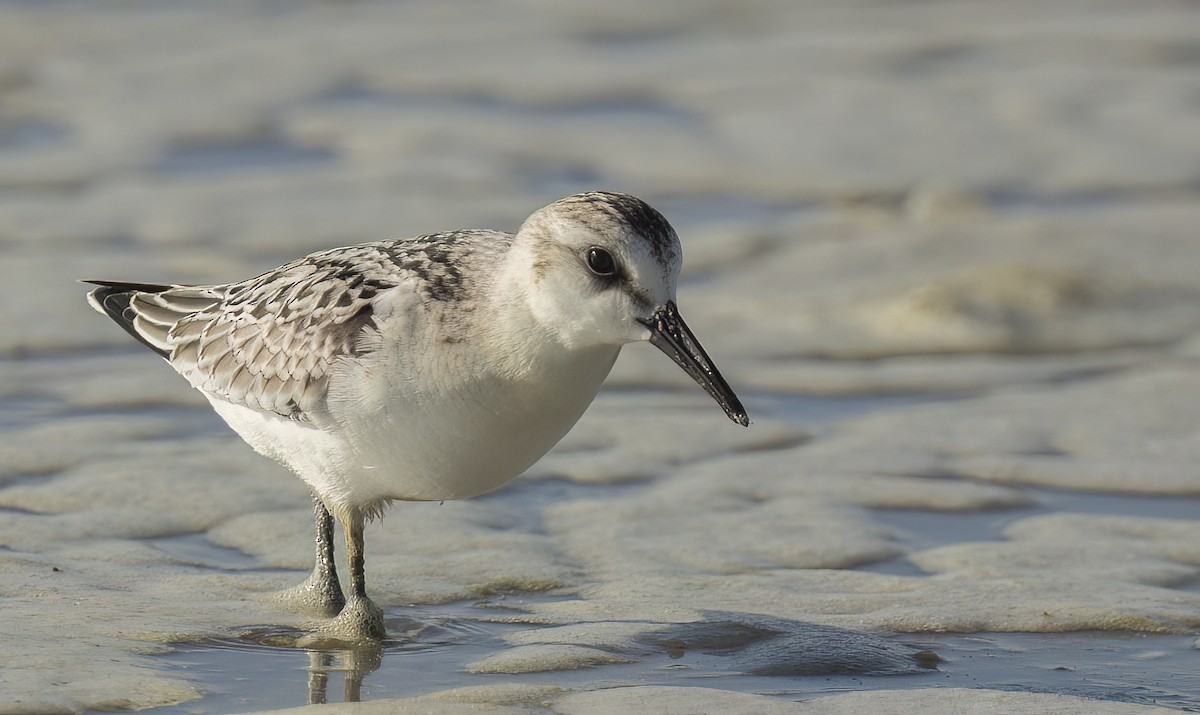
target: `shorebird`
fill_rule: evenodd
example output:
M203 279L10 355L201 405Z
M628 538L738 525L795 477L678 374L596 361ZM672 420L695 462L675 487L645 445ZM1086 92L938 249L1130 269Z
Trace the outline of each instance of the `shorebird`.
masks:
M207 398L217 413L255 450L292 470L313 493L318 545L314 570L290 595L311 610L333 617L326 630L338 637L379 640L385 633L381 610L366 596L363 527L394 501L434 501L468 498L490 492L521 474L566 435L592 401L624 344L646 340L666 353L712 396L732 421L748 426L747 412L679 314L675 294L682 253L676 231L656 209L628 194L596 191L565 197L532 213L515 234L491 230L463 230L349 246L314 253L247 280L219 285L168 285L93 280L88 302L165 360ZM333 519L344 528L351 588L343 595L333 556Z

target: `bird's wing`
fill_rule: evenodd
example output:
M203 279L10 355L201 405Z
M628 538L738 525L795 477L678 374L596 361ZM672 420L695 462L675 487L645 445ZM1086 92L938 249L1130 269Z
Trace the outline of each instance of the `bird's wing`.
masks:
M194 387L227 402L303 420L323 402L330 372L336 360L360 355L378 341L363 339L376 332L373 301L380 292L399 285L394 259L376 245L368 244L314 254L243 282L216 286L151 285L92 281L102 286L88 294L92 305L109 316L140 341L167 359Z

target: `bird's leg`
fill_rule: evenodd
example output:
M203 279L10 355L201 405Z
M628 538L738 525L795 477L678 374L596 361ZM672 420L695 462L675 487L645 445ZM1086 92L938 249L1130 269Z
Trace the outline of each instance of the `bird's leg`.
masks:
M365 580L365 561L364 526L362 518L355 518L348 524L344 526L345 537L347 544L347 556L350 572L352 596L365 599L366 595Z
M314 491L312 495L316 525L316 552L314 569L306 581L294 588L284 593L286 599L297 603L306 610L320 616L331 617L337 615L343 608L345 601L337 573L334 555L333 533L333 517L323 502Z
M347 558L350 571L350 592L345 605L337 618L336 631L355 637L381 640L385 635L382 610L367 597L365 584L364 521L361 515L353 515L348 522L343 522L344 533L347 546Z
M334 521L332 515L321 499L313 492L313 499L316 524L316 553L314 569L310 578L314 583L325 615L333 616L342 610L345 600L337 573L334 552Z

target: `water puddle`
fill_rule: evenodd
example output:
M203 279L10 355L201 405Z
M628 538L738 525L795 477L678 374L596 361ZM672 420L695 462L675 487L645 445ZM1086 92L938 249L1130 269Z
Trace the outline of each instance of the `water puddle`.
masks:
M306 649L293 646L304 633L276 626L249 626L230 638L209 640L163 657L170 669L185 672L206 690L204 701L160 709L155 712L234 713L330 702L351 702L422 694L462 685L464 664L503 647L499 638L505 626L476 620L465 606L437 612L422 608L420 620L409 615L390 614L385 620L390 638L378 647L351 649Z
M1098 632L1054 634L992 634L896 637L894 643L937 654L938 662L927 662L907 675L847 673L792 675L754 674L738 669L729 649L679 651L671 639L664 639L634 663L570 671L506 675L467 673L468 664L505 649L504 634L527 627L489 619L487 609L458 605L403 609L390 614L386 622L393 638L374 650L306 650L279 644L294 640L296 634L268 627L248 628L234 638L187 646L161 659L167 668L188 674L207 694L202 701L153 711L164 713L234 713L318 703L409 697L457 687L517 683L574 688L612 687L631 684L710 687L756 693L797 701L845 692L875 689L955 687L1050 693L1170 707L1187 712L1200 712L1200 672L1196 668L1195 637Z
M938 652L945 661L939 667L939 686L1050 693L1175 708L1185 712L1200 712L1200 670L1196 666L1200 657L1195 636L1168 636L1112 632L1078 632L1051 634L1011 633L943 636L923 643Z
M1035 500L1032 506L987 512L939 512L915 509L872 509L873 520L894 528L899 533L901 541L909 552L974 541L1004 541L1004 529L1013 522L1038 515L1070 513L1168 519L1194 519L1200 511L1200 499L1174 496L1154 496L1076 492L1025 486L1021 489ZM860 566L857 570L904 576L921 576L925 574L902 555L888 560Z
M630 654L637 662L578 670L509 675L468 672L468 665L509 648L503 636L532 626L511 622L487 602L393 610L385 620L391 638L376 649L308 649L291 647L301 633L277 627L248 627L235 637L187 646L160 658L168 669L187 673L207 694L201 702L159 709L153 712L230 713L329 702L409 697L457 687L517 682L571 688L642 684L703 686L795 696L820 694L831 682L876 681L883 688L901 673L915 674L921 680L936 676L936 658L920 647L894 642L890 647L910 656L908 667L898 668L894 662L856 661L857 654L870 653L877 659L882 638L859 636L872 642L856 648L852 632L767 618L743 617L758 629L721 618L700 624L666 625L659 632L638 641L644 649ZM747 665L761 662L754 649L779 637L795 640L817 673L840 669L853 672L854 676L778 677ZM824 651L837 659L832 666L811 656L814 644L827 641ZM880 674L862 675L863 670Z
M639 684L711 687L755 693L796 701L863 689L957 687L1044 692L1170 707L1200 713L1200 670L1195 636L1120 633L904 634L882 639L795 622L746 622L747 614L719 614L699 625L664 625L660 633L617 655L629 662L565 671L512 674L471 673L470 665L513 648L505 637L537 627L523 622L521 606L555 596L508 594L474 602L391 609L385 619L391 638L376 649L320 649L297 647L300 632L267 624L236 629L226 638L182 645L157 659L164 670L186 676L204 696L200 701L154 710L161 713L240 713L318 703L408 697L465 686L517 683L577 689ZM1070 492L1021 487L1035 499L1031 506L991 512L953 513L890 509L873 510L876 519L897 531L909 552L951 543L1003 538L1003 529L1013 521L1038 514L1067 512L1194 519L1200 500ZM757 410L802 426L817 426L881 411L950 398L923 396L825 398L750 395ZM600 491L640 489L643 484L587 485L549 479L524 480L486 497L536 516L538 505ZM215 570L252 571L263 567L255 558L211 544L202 533L149 540L151 545L179 559ZM852 658L819 663L813 653L844 654L857 638L875 638L873 647L898 654L905 667L890 669ZM922 573L903 556L859 568L868 571L916 576ZM149 408L190 427L195 411L166 406Z

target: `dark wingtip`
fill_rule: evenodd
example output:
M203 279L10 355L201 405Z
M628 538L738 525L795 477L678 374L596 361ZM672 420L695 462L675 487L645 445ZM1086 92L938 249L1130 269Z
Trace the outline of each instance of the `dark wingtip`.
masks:
M134 283L83 279L79 282L101 286L89 292L89 302L99 308L130 335L162 357L169 358L170 353L148 342L134 327L135 316L130 308L130 302L134 294L141 292L148 293L158 293L168 290L173 286L166 285Z
M92 279L78 279L79 283L91 284L113 289L117 291L132 292L160 293L170 289L175 286L163 284L152 284L132 282L112 281Z

